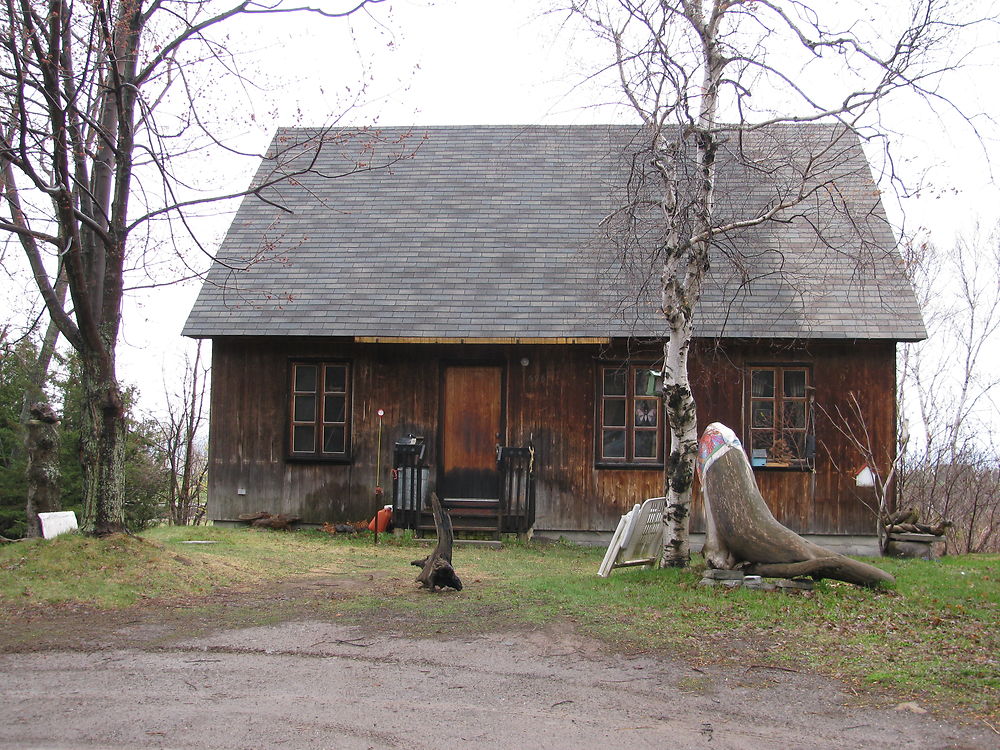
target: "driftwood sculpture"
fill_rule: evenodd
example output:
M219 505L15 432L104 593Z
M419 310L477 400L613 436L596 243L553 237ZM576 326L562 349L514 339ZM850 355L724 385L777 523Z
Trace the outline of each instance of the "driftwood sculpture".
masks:
M434 592L438 588L448 587L458 590L462 590L462 584L452 566L452 553L454 538L450 516L443 510L436 493L432 493L431 498L432 508L437 536L437 543L431 555L419 560L412 561L411 564L422 569L415 581Z
M840 555L804 539L778 522L769 510L758 489L748 460L736 435L727 427L718 422L707 427L700 441L698 464L706 515L706 540L703 552L709 567L723 569L741 569L748 575L787 578L801 576L836 579L863 586L873 587L894 581L891 575L875 567Z

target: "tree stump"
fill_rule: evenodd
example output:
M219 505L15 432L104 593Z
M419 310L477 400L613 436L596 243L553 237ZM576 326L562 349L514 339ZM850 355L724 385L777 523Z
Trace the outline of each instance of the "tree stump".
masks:
M891 575L873 566L845 557L806 540L777 521L771 513L759 491L749 462L735 434L724 425L714 423L706 428L701 440L699 463L706 517L705 559L711 568L741 569L747 574L767 577L790 578L808 576L814 579L830 578L872 588L895 580Z
M419 560L414 560L410 564L422 568L421 572L415 580L432 592L439 588L449 587L461 591L463 587L452 566L452 553L454 538L450 517L442 508L436 493L432 493L431 499L437 537L437 543L431 555Z
M30 409L30 419L26 422L25 445L27 460L27 491L26 495L27 537L42 537L42 531L38 513L61 511L61 503L59 483L59 420L51 406L41 402L32 405Z

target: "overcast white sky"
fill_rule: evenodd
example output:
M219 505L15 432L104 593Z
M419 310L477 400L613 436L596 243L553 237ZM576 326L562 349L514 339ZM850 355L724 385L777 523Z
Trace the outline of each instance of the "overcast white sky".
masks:
M374 8L370 17L357 16L349 22L306 20L299 16L268 20L265 34L250 28L233 32L234 44L248 51L244 69L262 88L252 93L254 121L233 115L229 128L242 145L263 151L275 127L282 125L320 125L329 122L358 91L364 80L366 104L349 112L349 123L393 125L496 124L555 124L623 121L623 110L595 105L612 100L613 92L579 85L597 50L592 43L559 30L559 17L539 15L539 2L526 0L392 0ZM1000 154L996 128L984 119L981 124L985 142L976 141L970 129L946 113L940 120L923 109L902 107L890 114L892 125L906 136L898 142L899 168L914 180L926 174L936 189L904 202L908 228L927 227L937 242L948 245L956 232L968 231L978 222L991 226L1000 216L1000 197L991 177L988 157ZM156 411L162 404L163 383L177 380L181 353L190 346L179 334L199 285L192 283L133 295L122 332L120 373L125 381L140 385L142 407ZM950 92L969 111L1000 114L997 80L999 55L981 59ZM228 190L244 188L256 166L254 160L207 165ZM246 100L209 84L206 94L226 116L229 101ZM209 246L215 247L230 218L222 215L206 228Z

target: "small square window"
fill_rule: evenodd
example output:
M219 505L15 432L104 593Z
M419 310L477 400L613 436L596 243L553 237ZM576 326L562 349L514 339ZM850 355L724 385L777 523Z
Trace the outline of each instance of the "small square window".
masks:
M604 368L604 383L603 396L626 396L626 378L625 371L621 369Z
M316 385L317 367L310 365L297 365L295 368L295 381L294 390L297 392L306 392L313 393L316 389Z

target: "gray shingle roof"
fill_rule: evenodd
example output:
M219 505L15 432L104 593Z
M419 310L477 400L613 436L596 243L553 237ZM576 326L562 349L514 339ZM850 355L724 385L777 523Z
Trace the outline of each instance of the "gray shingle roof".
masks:
M599 225L621 202L636 128L622 126L467 126L328 133L305 129L280 129L253 183L260 188L272 175L301 167L308 160L323 174L305 173L244 198L182 333L194 337L269 335L466 338L574 338L660 335L664 327L656 312L658 268L651 247L644 247L623 268L618 250ZM817 164L827 183L783 218L719 238L695 327L698 336L914 340L926 334L860 145L832 125L784 126L729 145L719 159L717 217L725 220L747 218L799 182L796 175ZM730 153L738 149L750 155L749 167Z

